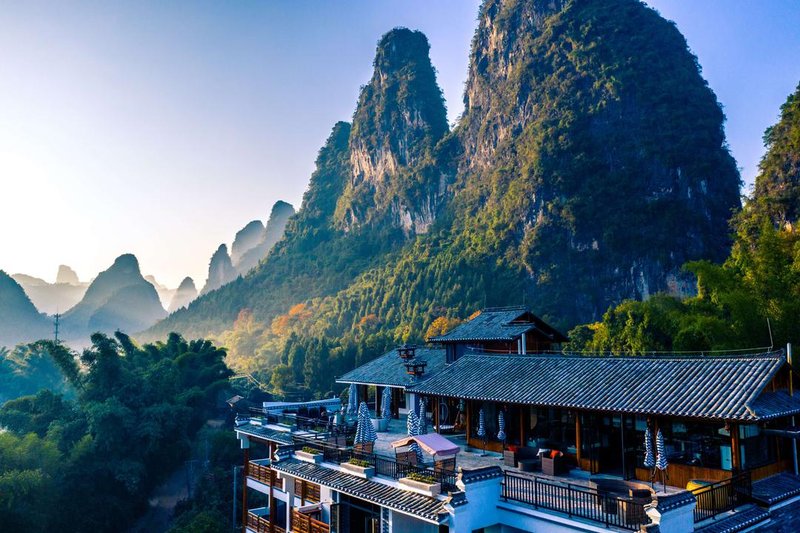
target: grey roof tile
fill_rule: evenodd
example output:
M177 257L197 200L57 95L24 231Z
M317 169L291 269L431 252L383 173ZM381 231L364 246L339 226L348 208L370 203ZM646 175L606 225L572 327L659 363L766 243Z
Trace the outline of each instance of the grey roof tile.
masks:
M484 309L473 319L463 323L443 335L432 338L428 341L447 343L477 341L512 341L527 331L536 330L556 343L568 341L567 337L530 312L529 308L522 306L517 307L497 308Z
M258 439L267 440L281 444L292 444L293 441L291 433L276 430L260 425L249 422L234 428L236 432L240 432Z
M618 357L465 355L413 389L423 394L489 401L592 410L604 410L630 413L750 421L761 420L758 410L764 406L755 400L785 362L781 351L747 356L698 356ZM773 416L765 408L765 417Z
M444 502L437 499L374 481L368 480L330 468L293 459L273 463L272 468L283 473L328 487L351 496L402 512L414 515L429 521L439 523L443 514L447 512L443 507Z
M336 380L340 383L352 383L399 387L406 387L412 384L411 377L407 374L404 362L398 355L397 350L395 349L351 371ZM427 362L424 375L418 380L422 382L439 372L445 365L445 349L439 348L417 347L415 351L415 360Z

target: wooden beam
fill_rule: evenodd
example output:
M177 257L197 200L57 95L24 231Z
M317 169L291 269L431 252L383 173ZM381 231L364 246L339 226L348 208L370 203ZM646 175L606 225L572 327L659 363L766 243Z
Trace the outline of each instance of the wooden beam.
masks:
M582 458L582 454L581 450L582 446L582 435L581 416L581 412L575 412L575 420L576 442L576 459L579 465Z
M270 440L268 450L270 462L269 491L269 511L270 533L275 533L275 525L277 509L276 501L274 497L274 485L276 474L275 470L272 467L271 462L273 459L273 442Z
M740 452L739 427L737 424L730 424L731 444L732 448L731 453L732 469L736 472L741 471L742 467Z
M242 480L243 484L242 487L242 531L246 533L247 518L248 514L247 497L247 478L249 471L249 448L244 448L244 463Z

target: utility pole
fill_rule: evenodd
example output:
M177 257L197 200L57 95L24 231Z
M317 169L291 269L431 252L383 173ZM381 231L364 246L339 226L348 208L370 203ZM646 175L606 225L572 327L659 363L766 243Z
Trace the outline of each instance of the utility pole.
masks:
M59 341L58 337L59 331L59 320L61 315L57 312L54 316L54 340L57 345Z

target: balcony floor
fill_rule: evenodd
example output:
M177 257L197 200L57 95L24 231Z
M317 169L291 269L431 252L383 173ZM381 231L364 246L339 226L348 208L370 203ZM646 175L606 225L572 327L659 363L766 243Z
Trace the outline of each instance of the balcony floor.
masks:
M591 488L595 486L589 477L604 477L622 479L614 476L598 474L593 476L588 472L575 468L564 474L557 476L549 476L539 471L531 473L523 472L515 467L505 466L501 453L487 452L467 446L465 434L443 435L462 449L456 456L456 466L471 469L489 466L498 466L507 471L522 475L528 475L551 480L558 483L569 484ZM388 431L377 433L378 439L375 443L374 449L375 453L388 456L395 456L395 451L391 446L391 442L407 436L406 421L402 419L392 419L389 424ZM672 494L686 490L680 488L667 485L665 492L661 483L656 483L654 487L658 494ZM424 454L426 463L433 460L429 455Z

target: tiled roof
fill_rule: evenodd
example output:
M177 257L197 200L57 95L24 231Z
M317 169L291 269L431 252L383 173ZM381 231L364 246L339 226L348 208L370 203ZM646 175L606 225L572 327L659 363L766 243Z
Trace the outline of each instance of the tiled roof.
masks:
M662 514L669 511L688 505L695 503L696 499L695 495L689 491L682 491L667 495L657 495L657 508Z
M292 436L290 432L286 432L280 431L263 426L251 423L247 423L234 428L236 432L240 432L258 439L267 440L281 444L292 444L293 442Z
M470 469L462 468L459 469L459 479L466 485L472 483L504 476L503 470L498 466L487 466L483 467Z
M272 468L288 475L316 483L357 498L422 518L430 522L439 523L442 516L446 512L443 508L443 501L374 481L363 479L353 475L322 466L293 459L273 463Z
M781 351L748 356L700 356L618 357L465 355L429 379L414 387L415 391L425 394L470 399L591 410L602 410L641 414L751 421L760 419L758 408L768 416L774 416L768 409L763 409L756 399L785 362Z
M337 379L338 383L372 384L386 386L403 387L411 385L410 377L406 372L404 362L399 356L395 349L351 371ZM417 347L415 351L415 357L417 361L423 360L427 362L425 372L418 381L422 382L439 372L445 365L445 349L435 348Z
M789 415L800 412L800 393L796 396L790 396L788 392L784 390L780 390L772 392L764 392L752 402L749 406L756 416L761 420L776 418Z
M752 498L757 502L767 506L771 506L794 497L800 494L800 478L788 472L782 472L775 475L756 481L752 483Z
M711 533L733 533L743 531L750 531L757 528L752 527L766 522L770 517L769 511L752 505L751 506L739 509L735 512L726 516L716 517L706 525L695 529L696 532Z
M554 342L564 342L568 340L565 336L534 315L525 307L510 307L506 308L493 308L482 310L480 314L443 335L429 339L430 342L440 342L444 343L455 342L482 341L512 341L527 331L536 330Z

